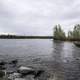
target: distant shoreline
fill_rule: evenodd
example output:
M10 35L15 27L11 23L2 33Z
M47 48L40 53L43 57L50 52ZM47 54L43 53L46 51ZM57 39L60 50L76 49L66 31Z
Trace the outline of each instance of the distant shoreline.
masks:
M0 35L0 39L53 39L53 36L23 36L11 35Z
M67 38L63 40L64 39L55 39L54 36L26 36L14 35L0 35L0 39L53 39L55 41L67 41L71 42L76 41L80 41L79 39L69 39Z

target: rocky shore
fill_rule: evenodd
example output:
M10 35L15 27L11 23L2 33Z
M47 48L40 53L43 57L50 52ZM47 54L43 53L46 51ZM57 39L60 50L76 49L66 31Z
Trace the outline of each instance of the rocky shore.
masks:
M16 59L14 60L13 60L9 62L4 61L0 61L0 80L54 80L52 79L45 79L44 74L45 76L46 71L42 69L37 69L31 66L26 66L20 65L18 64L18 60ZM48 77L49 77L49 76L48 75Z

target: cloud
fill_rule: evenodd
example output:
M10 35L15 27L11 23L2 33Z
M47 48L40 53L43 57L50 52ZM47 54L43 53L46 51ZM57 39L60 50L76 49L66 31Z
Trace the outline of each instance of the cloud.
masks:
M55 24L61 24L63 28L66 32L70 29L72 29L73 25L79 23L80 19L78 18L80 18L79 13L80 15L80 1L78 0L77 1L73 0L56 0L58 1L54 0L0 0L0 32L16 33L20 34L33 35L52 35L52 30Z

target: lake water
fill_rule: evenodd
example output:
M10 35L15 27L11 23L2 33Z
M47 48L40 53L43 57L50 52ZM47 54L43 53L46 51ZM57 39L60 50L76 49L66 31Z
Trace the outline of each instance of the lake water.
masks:
M69 42L66 42L54 41L51 39L11 39L13 40L9 39L1 39L0 42L0 60L4 60L8 61L13 59L17 59L19 60L19 64L22 65L27 66L31 66L37 69L40 68L45 70L46 71L46 75L43 76L45 77L39 80L47 80L49 79L45 79L50 77L50 80L54 78L54 80L80 80L80 48L76 47L73 43Z

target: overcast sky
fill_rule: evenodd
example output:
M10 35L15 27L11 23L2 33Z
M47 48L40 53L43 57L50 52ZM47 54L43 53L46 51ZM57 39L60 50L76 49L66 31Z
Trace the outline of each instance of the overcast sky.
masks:
M33 35L52 35L52 30L54 26L54 25L59 24L61 24L63 29L67 32L69 30L71 30L74 25L75 24L80 23L80 0L0 0L0 33L14 33L18 34Z

